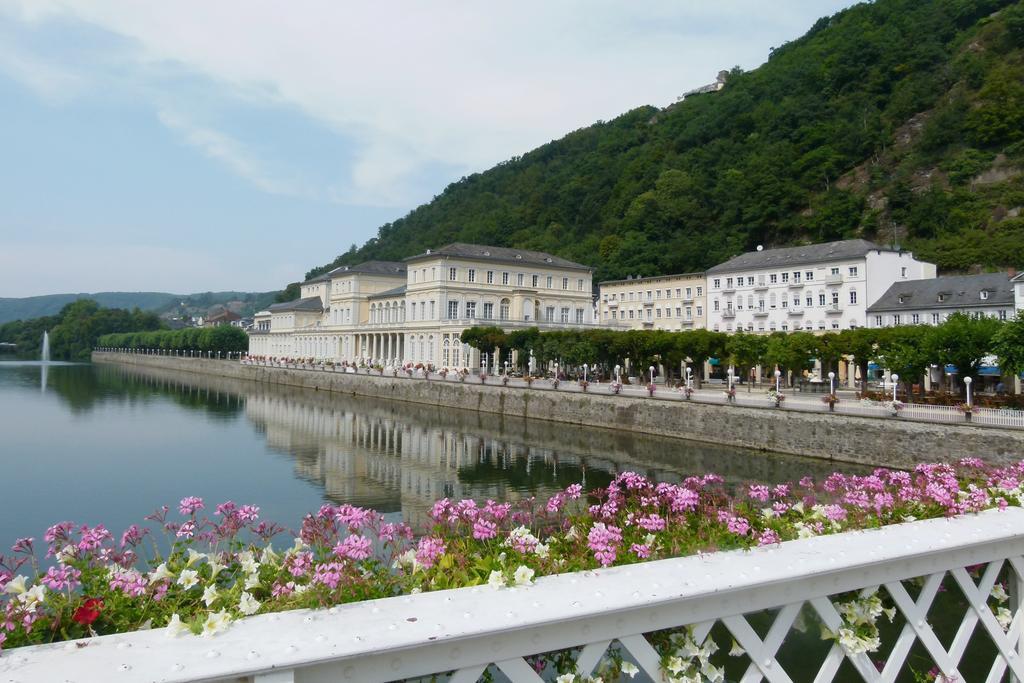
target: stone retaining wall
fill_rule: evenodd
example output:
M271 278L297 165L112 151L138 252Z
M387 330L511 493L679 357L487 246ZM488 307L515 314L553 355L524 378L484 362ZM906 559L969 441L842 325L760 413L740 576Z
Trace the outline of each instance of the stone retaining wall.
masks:
M1024 459L1024 431L966 425L929 423L834 414L673 401L589 393L583 394L482 385L474 380L461 383L447 381L248 366L232 361L109 353L93 353L93 362L110 362L161 368L355 395L380 398L588 426L611 428L734 446L871 465L910 468L919 462L952 461L972 455L999 464Z

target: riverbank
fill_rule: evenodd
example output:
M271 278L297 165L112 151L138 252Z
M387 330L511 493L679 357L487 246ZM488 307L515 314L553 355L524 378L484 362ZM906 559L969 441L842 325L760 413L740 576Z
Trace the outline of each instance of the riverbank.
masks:
M472 379L464 383L324 371L242 365L235 361L96 352L92 361L157 368L352 395L403 401L447 408L465 408L487 413L590 427L601 427L874 466L909 468L924 462L953 462L965 457L981 457L994 464L1016 462L1024 453L1023 431L969 425L915 422L896 418L879 418L728 405L671 401L629 396L482 385Z

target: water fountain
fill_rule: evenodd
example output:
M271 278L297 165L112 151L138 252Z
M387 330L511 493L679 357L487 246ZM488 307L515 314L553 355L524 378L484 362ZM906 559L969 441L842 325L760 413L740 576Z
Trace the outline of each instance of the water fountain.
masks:
M41 368L40 387L42 392L46 391L48 376L48 369L47 365L50 361L50 348L48 331L44 331L42 342L41 355Z

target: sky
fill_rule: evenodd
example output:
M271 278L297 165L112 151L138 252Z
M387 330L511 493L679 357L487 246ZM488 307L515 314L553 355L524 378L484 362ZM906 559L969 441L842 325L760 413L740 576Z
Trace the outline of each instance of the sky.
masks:
M302 278L305 272L375 235L378 227L440 194L447 184L578 129L643 105L667 106L686 90L711 82L722 68L754 68L766 60L770 49L802 35L816 19L852 4L851 0L655 0L639 3L580 0L485 3L464 1L356 3L333 0L182 0L144 3L114 0L0 0L0 297L95 291L271 291Z

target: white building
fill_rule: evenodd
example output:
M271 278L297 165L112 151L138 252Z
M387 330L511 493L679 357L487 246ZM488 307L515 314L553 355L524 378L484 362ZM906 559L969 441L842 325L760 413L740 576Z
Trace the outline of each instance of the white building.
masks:
M707 270L708 328L723 332L743 331L769 333L775 331L833 331L867 326L867 308L882 296L894 282L936 277L936 265L916 260L910 252L883 247L861 238L813 245L753 251L733 258Z
M691 330L705 328L706 298L705 294L706 280L704 272L633 278L599 282L598 319L602 326L620 329Z
M1014 300L1015 314L1018 314L1024 310L1024 273L1020 273L1010 272L1011 279L1014 289Z
M461 331L470 326L495 324L506 330L536 326L542 329L560 329L593 325L592 273L589 267L548 254L519 249L455 243L396 262L375 261L335 269L301 284L301 299L272 307L256 315L254 334L250 335L250 354L255 355L397 365L408 363L432 364L438 367L479 367L479 353L460 342Z
M894 283L878 300L868 307L868 326L875 328L922 324L939 325L954 313L963 313L974 316L983 316L1006 320L1014 316L1015 306L1015 284L1005 272L975 275L942 277L915 281Z

